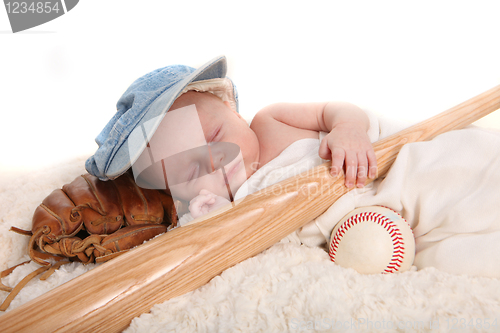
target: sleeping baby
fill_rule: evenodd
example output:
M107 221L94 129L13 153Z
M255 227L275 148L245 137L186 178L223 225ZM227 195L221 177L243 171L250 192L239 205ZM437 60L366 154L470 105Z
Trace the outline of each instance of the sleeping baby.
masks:
M162 161L169 185L167 189L175 199L190 203L189 210L192 218L196 218L260 188L254 186L249 193L248 184L241 188L244 183L261 168L277 158L284 150L295 142L303 140L317 142L321 131L327 133L322 140L322 144L314 150L318 161L323 162L321 158L333 160L332 173L335 177L344 166L347 171L346 186L351 188L355 185L361 187L365 184L367 177L374 177L376 170L376 159L367 133L368 119L362 110L351 104L337 102L302 104L275 104L262 109L253 120L251 126L226 102L209 92L189 91L177 98L160 124L149 143L148 149L142 153L134 165L135 175L141 174L140 180L155 185L164 183L163 168L151 166L140 174L141 169L138 164L148 165L152 149L157 156L170 156ZM308 169L295 167L295 174ZM181 225L189 221L186 215L180 221Z
M332 159L332 175L336 176L342 170L346 170L346 187L363 187L368 177L374 178L376 171L376 159L367 131L369 127L369 119L360 108L352 104L339 102L270 105L257 113L250 127L238 112L237 95L233 84L225 75L225 58L219 58L197 70L184 66L169 66L150 73L134 82L118 103L118 112L97 140L104 142L87 164L88 171L102 179L116 177L130 166L126 162L119 172L102 170L99 165L106 166L116 164L117 157L106 156L106 163L99 161L99 150L111 151L117 144L102 150L110 139L107 131L114 135L122 118L129 117L130 134L126 144L135 179L139 186L166 190L177 200L189 204L191 218L196 218L244 195L237 193L248 178L275 159L288 147L294 143L302 140L318 142L320 132L324 133L320 146L314 150L319 162ZM245 184L245 194L256 191L255 187L249 192ZM296 169L302 171L308 170L301 167ZM208 79L206 73L212 74Z
M500 244L500 222L497 215L484 207L485 202L500 201L500 177L494 168L487 183L473 177L476 195L487 190L488 200L479 195L470 197L470 172L457 170L457 157L453 154L460 150L460 163L475 163L477 170L488 163L500 170L500 159L488 154L488 161L478 149L463 147L467 143L475 143L478 136L491 135L487 139L500 147L500 138L494 134L477 133L467 134L465 141L455 137L440 136L426 146L405 145L387 178L375 181L374 186L363 188L367 179L376 177L376 160L371 143L400 129L349 103L336 102L297 104L284 103L271 105L258 112L250 125L239 115L237 92L231 80L226 77L226 60L221 56L196 69L179 65L169 66L149 73L135 81L118 101L116 114L96 139L100 149L86 163L87 171L103 180L115 178L131 169L138 186L165 190L177 201L189 204L189 212L180 218L180 225L249 194L314 167L328 160L332 161L332 177L345 172L345 185L349 188L358 188L342 197L325 213L283 240L311 246L322 246L326 244L335 225L343 216L359 206L384 205L400 212L412 226L416 239L417 253L414 261L418 268L432 266L451 272L500 277ZM487 265L479 267L477 251L468 247L485 246L485 240L496 251ZM481 205L483 215L493 217L474 222L463 220L463 209ZM457 209L458 203L464 196L468 205ZM489 231L490 239L475 237ZM457 189L456 183L468 184ZM464 270L464 261L471 267ZM467 182L463 172L467 172Z

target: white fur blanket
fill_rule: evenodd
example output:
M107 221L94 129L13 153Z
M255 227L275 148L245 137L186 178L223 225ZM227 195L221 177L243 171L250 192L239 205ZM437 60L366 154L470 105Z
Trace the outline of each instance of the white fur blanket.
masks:
M343 269L333 264L324 250L291 244L277 244L258 256L247 260L227 270L204 286L192 292L152 307L151 312L134 319L126 332L226 332L230 331L251 332L262 332L308 330L318 331L332 329L343 331L354 329L362 332L381 331L419 331L447 332L454 328L462 328L466 331L498 331L500 316L500 280L496 278L474 277L450 274L431 268L391 275L361 275L349 269ZM0 184L0 269L4 269L27 259L27 237L8 231L11 225L30 230L32 213L38 204L54 189L59 187L85 172L83 167L84 157L47 169L2 180ZM10 310L88 270L94 266L74 263L63 267L45 281L32 280L10 305ZM3 284L12 286L38 266L32 263L16 269L9 277L2 279ZM8 293L0 291L0 302Z

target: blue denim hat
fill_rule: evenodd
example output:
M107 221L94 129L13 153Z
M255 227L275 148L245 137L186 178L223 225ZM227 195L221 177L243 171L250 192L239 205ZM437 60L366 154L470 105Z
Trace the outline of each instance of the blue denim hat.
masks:
M85 166L88 172L102 180L114 179L125 173L137 159L145 147L129 147L132 141L127 140L135 128L153 120L154 126L147 126L150 132L145 134L150 138L177 97L181 95L188 85L193 82L222 78L226 77L227 66L225 56L220 56L210 61L197 69L182 65L173 65L158 69L147 74L136 80L132 84L121 97L117 103L117 112L95 139L99 147L93 156L87 160ZM232 87L233 103L238 113L238 97L234 84L230 80ZM132 157L130 151L134 152Z

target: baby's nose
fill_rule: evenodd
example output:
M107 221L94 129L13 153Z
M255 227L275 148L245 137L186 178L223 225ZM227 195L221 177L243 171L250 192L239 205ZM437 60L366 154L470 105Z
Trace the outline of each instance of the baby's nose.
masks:
M239 146L233 143L225 142L218 142L210 145L209 146L210 159L212 168L212 173L222 168L233 161L238 155L240 151Z
M224 167L225 154L222 152L211 153L210 155L211 173L214 173L221 168Z

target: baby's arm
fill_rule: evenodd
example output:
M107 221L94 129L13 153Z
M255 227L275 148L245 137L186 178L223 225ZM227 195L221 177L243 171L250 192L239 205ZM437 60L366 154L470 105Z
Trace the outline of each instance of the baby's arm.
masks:
M206 214L209 212L214 210L226 204L230 203L230 201L207 190L204 189L200 191L199 195L194 198L190 201L189 209L191 214L193 218L197 218Z
M322 131L329 133L320 144L319 152L320 158L332 160L332 175L336 176L343 167L346 171L346 186L351 187L355 184L361 187L365 184L367 177L374 178L376 174L376 158L370 141L367 134L369 126L369 120L366 114L358 107L352 104L343 102L329 102L327 103L303 103L299 104L287 103L273 104L263 109L257 114L252 122L252 127L258 136L260 140L270 143L275 143L284 148L295 141L307 137L312 137L310 133Z

